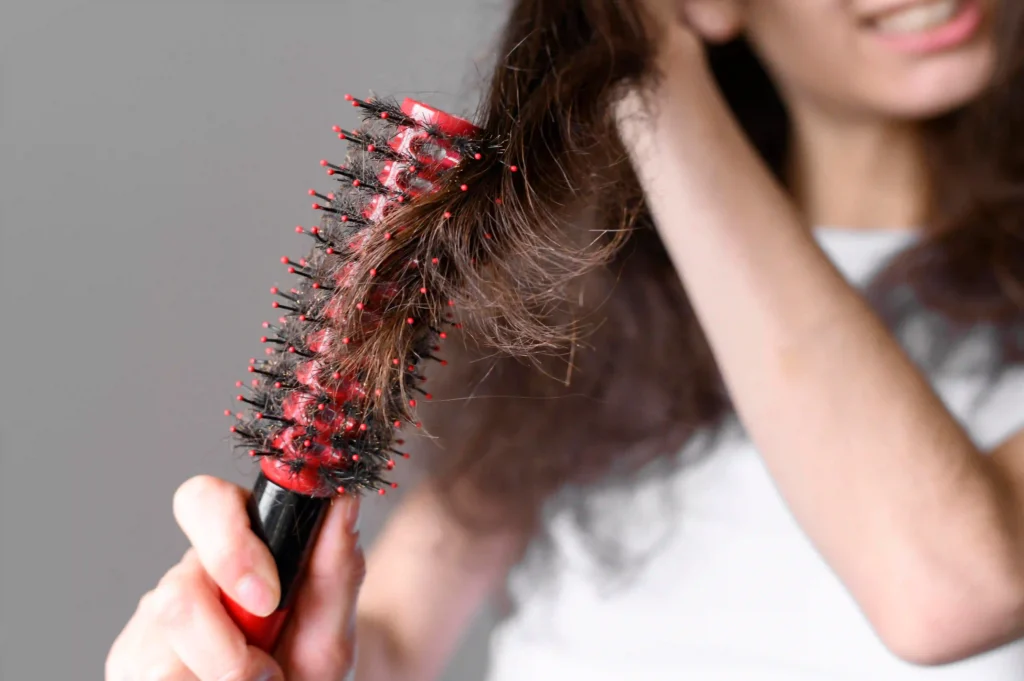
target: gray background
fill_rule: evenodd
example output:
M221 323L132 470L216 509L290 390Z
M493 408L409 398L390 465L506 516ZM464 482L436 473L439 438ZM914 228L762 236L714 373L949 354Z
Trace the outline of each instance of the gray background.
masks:
M290 280L277 261L281 254L303 255L309 242L293 233L294 225L316 223L305 189L330 186L317 161L343 151L329 126L355 123L344 92L413 95L458 112L474 103L481 75L486 73L505 4L499 0L379 0L320 2L92 2L68 0L0 0L0 121L0 239L2 387L0 394L0 680L100 679L106 651L141 596L187 547L171 516L171 494L184 479L203 471L248 485L255 470L232 454L222 410L232 406L233 382L245 377L246 358L259 351L260 322L269 316L269 286ZM448 678L477 679L483 670L487 621L474 629ZM368 501L363 535L371 536L394 499Z

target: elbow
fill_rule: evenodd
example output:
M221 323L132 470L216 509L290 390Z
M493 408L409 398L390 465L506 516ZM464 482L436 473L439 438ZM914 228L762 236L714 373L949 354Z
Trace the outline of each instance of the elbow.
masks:
M887 605L877 608L875 616L869 616L880 640L892 654L904 661L919 666L938 666L953 663L997 648L1024 635L1024 579L982 582L972 580L969 588L930 589L927 593L904 593L900 599L890 599Z

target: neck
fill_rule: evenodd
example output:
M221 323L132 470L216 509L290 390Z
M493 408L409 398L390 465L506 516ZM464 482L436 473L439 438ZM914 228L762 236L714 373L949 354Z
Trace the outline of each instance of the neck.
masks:
M858 229L920 229L925 218L927 191L927 178L916 128L911 123L870 120L844 120L831 114L808 107L793 106L792 111L792 134L787 173L793 195L808 225L827 225Z

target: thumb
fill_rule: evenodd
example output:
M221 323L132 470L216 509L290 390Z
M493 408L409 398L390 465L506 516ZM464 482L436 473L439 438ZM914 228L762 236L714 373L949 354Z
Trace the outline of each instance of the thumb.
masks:
M359 543L359 535L356 525L360 501L354 496L337 498L328 511L298 592L291 617L282 636L277 656L284 667L288 681L318 681L328 678L341 678L354 661L354 619L357 594L365 573L365 563Z

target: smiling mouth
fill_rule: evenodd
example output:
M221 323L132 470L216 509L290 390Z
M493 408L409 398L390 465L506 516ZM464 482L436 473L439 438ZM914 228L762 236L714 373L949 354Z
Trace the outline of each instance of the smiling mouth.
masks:
M924 0L868 18L864 22L867 27L884 34L897 35L905 35L930 31L941 27L955 19L967 5L977 0Z

